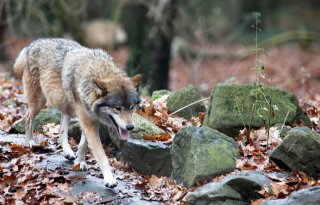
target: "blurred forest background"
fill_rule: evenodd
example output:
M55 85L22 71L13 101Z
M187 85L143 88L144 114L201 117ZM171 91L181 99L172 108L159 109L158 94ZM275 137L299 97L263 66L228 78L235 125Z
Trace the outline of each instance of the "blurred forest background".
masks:
M223 82L237 82L244 83L253 82L255 78L255 72L253 68L256 60L253 49L258 31L258 45L266 51L259 52L258 59L266 69L264 82L295 93L301 96L319 91L320 69L320 11L320 1L314 0L265 0L261 1L251 0L187 0L73 0L0 0L0 54L1 62L0 71L10 72L14 60L18 52L34 39L46 37L59 37L73 39L89 47L95 48L99 47L108 51L120 68L125 69L131 75L142 72L144 79L144 88L150 92L154 90L165 89L176 90L191 83L196 85L203 95L208 95L215 84ZM257 21L258 27L254 26Z

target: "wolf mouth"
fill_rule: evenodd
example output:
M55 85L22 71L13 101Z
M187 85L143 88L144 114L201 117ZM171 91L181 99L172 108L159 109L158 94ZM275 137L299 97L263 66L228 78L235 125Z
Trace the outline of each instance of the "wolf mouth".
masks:
M124 140L128 140L130 136L128 130L126 129L121 128L116 122L114 118L110 115L109 116L110 118L113 123L115 128L116 128L119 139Z

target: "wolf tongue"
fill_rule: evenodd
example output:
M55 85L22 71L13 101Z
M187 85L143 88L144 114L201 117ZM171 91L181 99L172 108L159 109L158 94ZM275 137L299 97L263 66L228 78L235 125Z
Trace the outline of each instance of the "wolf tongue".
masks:
M125 129L119 128L119 138L122 140L128 140L130 136L128 131Z

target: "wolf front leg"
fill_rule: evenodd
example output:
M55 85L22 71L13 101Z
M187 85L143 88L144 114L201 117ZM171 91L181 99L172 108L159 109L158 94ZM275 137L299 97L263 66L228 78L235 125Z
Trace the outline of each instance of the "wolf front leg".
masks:
M74 165L76 165L80 164L80 169L84 171L85 170L87 170L87 166L85 162L85 155L87 151L87 141L86 137L82 131L81 139L80 142L78 146L78 150L76 155L77 157L74 162Z
M80 123L81 126L87 139L88 144L92 152L100 167L101 168L104 179L105 186L111 188L117 186L117 182L115 178L113 176L110 165L108 161L108 159L105 153L100 139L98 130L99 128L99 122L98 122L94 120L83 110L78 110L78 115Z
M66 159L70 160L74 160L75 158L74 152L72 150L68 141L68 132L69 124L71 117L68 115L64 114L63 113L61 117L60 130L60 142L63 149L63 153Z

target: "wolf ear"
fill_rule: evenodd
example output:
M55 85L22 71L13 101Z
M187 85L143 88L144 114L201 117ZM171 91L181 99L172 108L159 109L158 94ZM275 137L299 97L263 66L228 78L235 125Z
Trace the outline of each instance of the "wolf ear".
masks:
M97 95L100 96L105 95L107 93L106 84L106 83L98 79L94 79L93 81L95 85L95 90Z
M140 74L138 74L136 75L132 77L131 76L131 80L135 88L138 90L139 87L141 83L142 77L142 75Z

